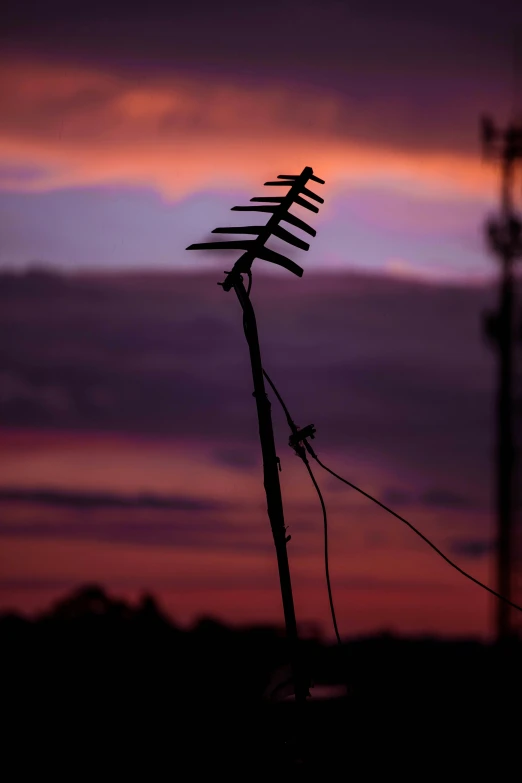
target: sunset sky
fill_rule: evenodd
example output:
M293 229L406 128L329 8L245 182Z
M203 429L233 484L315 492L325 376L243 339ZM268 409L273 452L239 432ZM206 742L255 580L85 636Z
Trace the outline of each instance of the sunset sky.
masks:
M263 182L310 165L327 184L315 187L326 202L310 221L318 231L309 251L290 254L306 270L303 279L257 273L254 291L265 361L300 423L321 426L317 450L335 469L401 509L478 577L490 582L494 362L480 332L480 315L493 301L494 262L483 245L483 222L498 200L498 170L482 159L477 120L486 111L503 123L522 110L522 7L513 0L483 5L467 0L426 4L407 2L273 2L123 3L20 0L5 14L0 35L0 270L22 270L37 264L78 275L61 282L39 281L2 291L0 373L0 527L1 545L0 607L34 612L71 587L93 580L132 597L145 589L155 592L174 617L185 623L206 612L234 622L282 620L275 559L264 503L256 422L237 303L215 285L232 257L184 251L217 226L241 223L229 209L263 193ZM343 634L389 628L402 632L489 633L490 600L451 571L397 522L323 475L322 479L332 516L332 570ZM321 557L321 510L293 454L282 419L277 425L292 538L291 553L299 617L329 627ZM179 273L168 277L117 276L121 271Z
M483 215L493 206L497 189L496 171L480 159L478 116L486 110L507 121L522 89L521 55L515 57L515 40L522 41L522 11L514 0L479 7L470 0L428 4L375 2L266 2L261 6L237 2L201 2L182 7L153 0L146 8L134 3L94 2L81 6L53 1L12 3L2 24L0 152L0 264L20 267L36 260L63 267L102 266L175 268L214 263L214 259L193 258L182 249L226 218L233 202L254 196L264 182L280 172L310 165L327 181L325 205L316 223L320 233L306 262L310 268L350 267L408 271L438 277L483 276L492 266L484 251L480 231Z

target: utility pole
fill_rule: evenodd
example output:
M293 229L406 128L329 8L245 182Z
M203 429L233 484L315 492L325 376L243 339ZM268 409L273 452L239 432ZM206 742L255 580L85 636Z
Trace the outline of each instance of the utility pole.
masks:
M520 491L515 484L515 465L514 420L515 410L514 371L515 341L520 338L516 322L514 267L517 259L522 258L522 224L515 211L514 200L515 173L518 162L522 160L522 124L513 123L504 129L498 129L489 118L483 117L481 125L483 149L486 158L499 160L501 165L501 204L499 217L488 222L486 232L490 248L500 262L500 291L498 309L485 315L486 334L491 339L498 356L498 382L496 404L497 433L496 448L496 504L497 522L496 545L496 590L507 599L512 600L516 563L514 558L515 538L514 518L515 506L515 491ZM505 641L514 634L513 610L507 603L499 600L496 604L495 630L497 642Z
M267 502L267 509L276 551L282 600L296 702L301 716L303 705L309 695L309 679L303 667L300 651L287 548L291 537L286 534L279 474L281 467L276 451L271 415L271 404L266 394L258 333L254 309L249 294L251 288L245 289L242 275L247 274L251 282L251 267L254 260L258 258L277 264L300 277L303 273L303 269L286 257L264 245L272 235L303 250L309 250L309 244L292 234L279 224L284 221L312 236L316 234L315 230L288 210L295 204L317 213L319 209L302 196L320 203L325 201L306 187L309 179L324 185L324 181L314 176L312 168L307 167L298 175L278 175L277 181L268 182L264 185L289 187L287 194L281 197L255 197L251 202L268 202L261 206L232 207L232 210L272 213L265 226L219 227L211 233L245 234L256 235L254 240L238 240L193 244L187 250L202 249L216 250L221 249L246 251L236 262L223 283L219 283L227 293L233 288L243 311L243 326L249 349L263 463L264 485Z

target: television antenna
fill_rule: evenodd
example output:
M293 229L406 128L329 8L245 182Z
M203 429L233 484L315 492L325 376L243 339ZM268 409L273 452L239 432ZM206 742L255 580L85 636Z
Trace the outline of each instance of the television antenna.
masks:
M303 667L300 651L287 548L290 539L285 524L279 474L281 467L276 451L271 414L271 405L266 393L260 347L255 314L248 290L244 286L243 275L247 275L251 283L251 267L256 258L276 264L301 277L304 270L285 256L267 247L266 242L273 236L307 252L309 244L284 228L280 223L285 222L314 237L317 231L288 210L295 204L316 213L320 210L311 201L321 204L325 201L307 187L309 180L323 185L325 181L315 176L311 167L305 167L299 175L278 175L275 181L265 182L267 186L290 187L286 195L255 197L250 200L256 205L231 207L233 211L267 212L271 216L265 225L215 228L212 233L254 235L254 239L229 240L192 244L186 250L244 250L223 282L219 283L226 292L234 290L243 311L243 326L249 349L263 463L264 486L267 500L267 509L276 551L282 600L296 704L303 705L309 696L310 681ZM305 431L303 438L310 435Z

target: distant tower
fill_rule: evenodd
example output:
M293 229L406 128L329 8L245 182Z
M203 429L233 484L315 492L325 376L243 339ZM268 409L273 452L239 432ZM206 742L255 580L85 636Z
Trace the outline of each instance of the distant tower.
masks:
M496 499L497 521L496 552L496 590L511 601L518 601L522 595L522 456L519 449L522 445L522 413L520 409L522 398L522 379L520 375L522 351L522 325L517 306L517 291L521 287L517 274L516 261L522 257L522 224L515 207L515 176L518 162L522 160L522 124L513 123L503 130L498 129L489 118L482 118L482 139L485 157L498 159L501 164L501 205L499 217L488 222L486 229L489 246L500 262L500 292L498 308L485 316L486 335L491 339L498 356L498 385L496 403L497 425L496 458ZM501 600L496 603L496 636L499 641L514 635L520 622L512 608Z

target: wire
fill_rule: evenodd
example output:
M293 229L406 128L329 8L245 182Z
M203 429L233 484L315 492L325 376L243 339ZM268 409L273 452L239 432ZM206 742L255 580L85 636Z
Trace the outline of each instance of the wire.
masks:
M332 475L372 501L405 524L436 552L445 561L462 575L482 588L519 611L522 612L522 606L518 605L488 586L465 571L449 558L434 544L410 522L371 495L337 474L321 462L315 453L314 458L322 468Z
M297 438L294 447L297 455L303 460L319 497L323 513L324 529L324 553L326 578L331 614L337 640L340 645L341 641L338 629L331 588L329 570L327 513L322 494L308 461L305 450L310 454L323 469L379 506L407 526L417 535L447 563L464 577L518 611L522 612L522 607L508 599L464 570L443 553L438 547L410 522L370 494L366 492L353 483L342 477L323 463L305 438L303 438L304 449ZM298 435L299 429L293 420L284 401L267 372L263 368L263 374L272 389L284 412L293 436ZM245 294L249 295L252 287L252 274L248 270L249 286ZM246 321L243 317L243 326L248 340Z
M306 449L322 468L339 480L346 484L375 503L405 524L427 544L446 562L463 576L518 611L522 612L522 607L510 600L471 575L465 571L449 558L434 544L410 522L387 506L368 493L361 489L353 483L342 477L326 466L318 457L305 438L303 441ZM284 411L290 426L295 427L287 407L267 373L263 370L265 377L272 388Z
M293 434L298 431L298 427L292 419L290 413L277 389L266 371L263 368L263 374L271 387L283 410L287 419L287 421Z
M248 279L248 287L245 292L247 297L249 297L252 286L252 273L250 269L247 269L246 272ZM248 345L250 342L248 331L248 326L246 317L244 311L242 320L243 322L243 329Z
M305 453L303 456L303 460L320 500L323 516L324 544L324 550L325 572L330 610L336 638L339 645L342 645L337 623L336 615L333 600L329 570L328 539L328 529L327 512L322 493L316 480Z
M296 453L303 461L318 495L323 513L324 547L324 558L327 589L331 615L337 642L340 646L342 643L338 628L332 593L329 569L328 536L328 523L326 507L322 493L308 461L305 449L297 442L295 447ZM291 417L290 413L277 389L269 376L263 368L263 373L282 407L293 435L297 434L299 429Z

